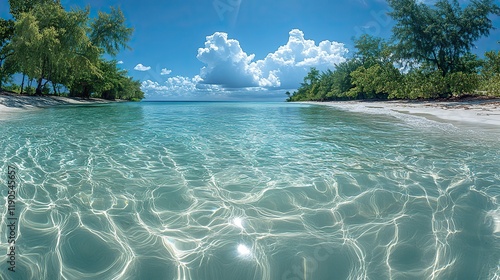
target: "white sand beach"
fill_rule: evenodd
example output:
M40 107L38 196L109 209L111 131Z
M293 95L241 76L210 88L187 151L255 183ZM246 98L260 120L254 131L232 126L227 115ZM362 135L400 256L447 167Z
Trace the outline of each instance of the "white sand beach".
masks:
M61 105L73 105L96 104L102 104L106 103L117 102L118 101L114 101L94 98L86 99L70 97L52 96L33 96L14 94L16 93L0 92L0 120L9 117L10 115L30 109L42 108Z
M500 130L500 99L470 99L472 100L454 101L350 101L328 102L305 102L309 104L313 104L330 106L351 111L359 111L384 114L395 112L421 116L435 121L442 122L451 123L458 126L472 127L481 126L487 128Z

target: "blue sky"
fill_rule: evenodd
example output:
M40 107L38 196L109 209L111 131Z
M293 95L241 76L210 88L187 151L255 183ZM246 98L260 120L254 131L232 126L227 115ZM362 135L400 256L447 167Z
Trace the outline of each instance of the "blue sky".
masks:
M128 70L130 75L142 82L148 100L283 100L285 91L297 88L310 67L316 67L322 70L333 68L334 64L342 61L353 53L352 37L365 33L386 38L390 36L393 23L385 13L390 10L384 0L276 0L272 1L258 0L144 0L140 1L94 0L60 0L67 9L74 6L83 7L89 5L94 15L98 10L109 11L109 6L120 6L127 19L127 24L136 30L129 44L132 50L124 50L116 58L122 68ZM499 48L495 38L500 38L500 30L493 30L490 37L477 42L478 53ZM0 1L0 17L8 16L8 1ZM500 29L500 20L495 17L495 26Z

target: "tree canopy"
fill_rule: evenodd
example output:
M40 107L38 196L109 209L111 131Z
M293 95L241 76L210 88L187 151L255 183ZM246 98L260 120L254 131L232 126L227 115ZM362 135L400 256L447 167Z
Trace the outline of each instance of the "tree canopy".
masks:
M14 22L10 20L7 20L0 18L0 90L2 87L3 83L7 81L10 78L9 67L6 68L5 61L8 56L12 55L12 51L8 48L6 46L12 37L14 32Z
M91 22L91 28L90 39L93 45L100 47L104 52L114 56L123 48L128 48L127 42L129 41L134 29L125 26L125 19L123 14L120 9L111 7L111 13L107 14L102 12L98 12L98 17Z
M414 99L445 98L458 96L482 94L500 96L500 52L487 52L483 61L472 53L475 41L488 34L493 27L490 15L500 15L500 7L491 0L473 0L468 6L461 6L457 0L439 0L432 6L416 0L387 0L392 10L389 14L395 21L392 42L365 34L353 40L356 50L352 58L335 66L335 70L319 73L316 69L312 69L299 89L288 97L288 101L364 99Z
M484 36L488 36L490 31L493 27L492 20L488 17L492 14L500 15L500 7L492 0L474 0L467 6L462 8L457 0L438 0L433 7L416 0L387 0L393 11L388 14L397 22L392 31L396 42L395 46L396 54L402 59L413 60L420 63L425 63L439 70L445 76L450 73L464 70L461 58L472 50L475 41Z
M10 11L11 15L16 19L20 17L22 13L26 13L29 12L34 9L35 6L39 6L55 4L59 5L61 8L60 0L7 0L9 1Z
M126 26L123 14L119 8L111 8L110 13L99 12L97 18L91 19L89 8L83 9L75 8L69 11L64 9L58 0L9 0L11 13L16 21L0 20L0 68L0 82L14 72L20 72L30 80L34 79L36 83L36 95L47 91L51 82L55 94L60 84L68 89L71 96L85 97L98 96L106 98L142 99L144 95L141 91L139 83L128 78L126 71L118 69L114 61L105 61L104 55L116 56L122 49L127 49L133 30ZM104 92L115 91L127 89L127 93L102 94ZM105 67L112 64L114 67ZM112 82L105 79L112 79Z

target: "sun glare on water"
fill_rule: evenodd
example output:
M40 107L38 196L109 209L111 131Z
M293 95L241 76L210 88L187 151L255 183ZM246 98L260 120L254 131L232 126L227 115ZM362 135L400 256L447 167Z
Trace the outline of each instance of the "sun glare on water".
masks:
M232 222L233 222L233 225L241 229L244 229L243 222L242 218L238 217L234 218Z
M240 256L245 256L243 257L251 256L251 252L249 248L245 245L243 244L239 244L237 248L237 250Z

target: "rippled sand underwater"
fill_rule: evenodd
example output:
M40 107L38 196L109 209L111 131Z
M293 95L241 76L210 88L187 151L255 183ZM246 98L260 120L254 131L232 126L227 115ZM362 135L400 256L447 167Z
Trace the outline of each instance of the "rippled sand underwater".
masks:
M2 253L0 275L6 279L295 279L500 279L500 144L497 137L409 116L389 116L347 112L319 106L278 103L142 103L77 107L61 107L22 113L0 124L0 151L2 198L1 250L8 253L7 228L7 167L14 164L18 170L16 208L18 223L16 242L16 272L8 271L8 255Z

